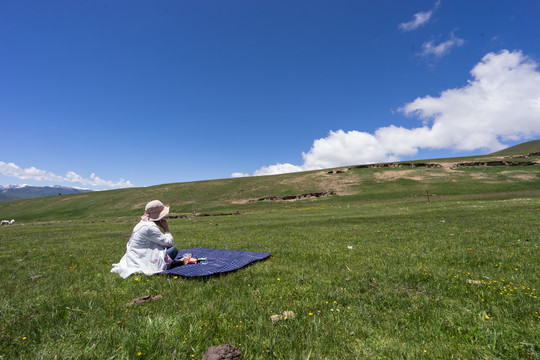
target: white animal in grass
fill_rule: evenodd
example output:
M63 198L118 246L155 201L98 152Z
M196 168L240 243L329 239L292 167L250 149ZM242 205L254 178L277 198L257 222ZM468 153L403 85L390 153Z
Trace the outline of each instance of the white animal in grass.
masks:
M13 219L10 221L6 220L2 220L1 222L1 226L6 226L11 225L16 221Z

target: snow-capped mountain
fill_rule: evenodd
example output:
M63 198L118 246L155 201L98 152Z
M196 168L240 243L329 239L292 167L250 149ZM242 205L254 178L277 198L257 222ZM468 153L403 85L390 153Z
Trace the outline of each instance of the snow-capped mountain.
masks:
M27 184L10 184L8 185L0 185L0 191L6 190L9 189L15 189L22 188L28 186Z
M8 201L26 199L49 196L54 196L87 192L93 191L88 189L60 186L62 185L46 186L32 186L24 184L23 185L15 184L8 185L0 185L0 202L4 201Z

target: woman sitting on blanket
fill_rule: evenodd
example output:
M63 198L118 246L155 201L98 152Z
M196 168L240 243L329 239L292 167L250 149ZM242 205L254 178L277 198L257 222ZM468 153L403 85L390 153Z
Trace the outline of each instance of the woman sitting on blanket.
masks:
M147 275L155 274L167 269L172 265L174 260L178 253L178 249L173 244L173 238L171 234L165 217L169 212L169 206L165 206L160 200L155 200L150 202L146 205L145 212L140 221L134 228L131 236L127 244L126 254L122 258L118 264L113 264L112 272L118 273L121 277L126 278L134 273L142 272ZM182 258L180 263L186 263L187 259Z

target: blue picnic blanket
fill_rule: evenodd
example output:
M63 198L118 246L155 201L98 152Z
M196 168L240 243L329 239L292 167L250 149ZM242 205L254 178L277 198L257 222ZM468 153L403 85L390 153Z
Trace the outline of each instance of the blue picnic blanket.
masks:
M261 260L270 256L272 252L258 252L218 249L197 248L183 249L179 250L177 258L174 260L179 260L185 253L191 253L194 258L208 258L197 264L191 264L179 266L163 271L162 273L191 277L206 276L221 273L233 271L243 267L255 261Z

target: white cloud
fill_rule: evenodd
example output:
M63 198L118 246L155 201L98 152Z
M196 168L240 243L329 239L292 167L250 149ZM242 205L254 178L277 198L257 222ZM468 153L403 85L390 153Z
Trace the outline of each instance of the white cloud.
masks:
M305 169L302 167L298 166L287 163L284 164L278 163L277 164L268 166L264 166L258 170L257 169L254 173L255 176L274 175L273 174L287 173L303 171Z
M104 180L100 178L93 173L91 175L91 185L98 186L102 186L114 188L120 188L133 187L133 185L128 179L127 181L122 178L120 178L120 180L115 182L110 180Z
M421 149L447 149L461 151L469 151L480 149L495 151L505 147L501 141L529 139L540 135L540 73L537 69L538 65L519 51L511 52L504 50L498 53L488 53L471 71L472 79L463 87L445 90L437 97L427 96L418 98L398 109L407 116L415 116L424 122L422 127L408 129L397 126L381 127L373 134L357 131L330 131L327 137L315 140L309 152L303 154L304 164L300 166L286 163L265 166L254 172L254 175L265 175L328 168L356 164L395 161L415 155Z
M22 179L31 179L39 181L63 181L63 178L50 172L44 170L40 170L34 167L23 169L13 163L5 163L0 161L0 174L12 177L16 177Z
M242 177L246 177L250 176L249 174L240 172L236 172L231 174L231 177L235 178Z
M413 15L413 20L398 25L399 29L405 32L415 30L429 21L434 12L440 5L440 1L437 1L432 9L424 12L420 12Z
M67 172L65 177L60 176L50 172L32 167L24 169L13 163L7 163L0 161L0 175L2 175L24 179L31 179L37 181L62 182L74 183L93 186L116 188L134 187L134 185L129 181L122 179L116 182L108 180L104 180L98 177L94 174L91 174L90 179L86 179L72 171Z
M72 183L79 183L87 185L89 185L87 181L82 177L74 172L70 171L66 173L65 181Z
M433 56L439 58L449 53L452 48L461 46L464 44L464 40L459 38L455 36L453 32L452 32L449 39L441 43L437 44L432 40L425 42L422 46L422 51L419 55L426 56Z
M540 133L540 74L537 70L538 65L518 51L511 52L504 50L498 53L488 53L471 71L472 78L465 87L443 91L437 98L429 96L418 98L401 109L406 115L414 115L426 121L432 121L432 126L423 140L428 142L427 148L449 148L459 150L472 150L482 148L497 150L505 146L499 141L529 138Z
M361 163L373 162L391 160L387 155L383 144L378 140L376 136L364 132L354 131L345 132L342 130L335 131L330 131L329 135L325 138L315 140L309 152L302 154L304 161L304 168L311 169L317 169Z

